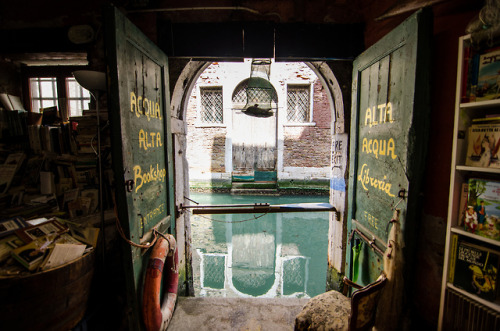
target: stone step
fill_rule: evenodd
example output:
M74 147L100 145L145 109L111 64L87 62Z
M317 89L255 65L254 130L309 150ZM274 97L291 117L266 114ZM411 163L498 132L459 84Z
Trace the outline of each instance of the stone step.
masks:
M257 182L253 181L255 182L232 182L232 187L235 188L276 188L278 184L274 181L263 181Z
M276 189L260 189L256 188L248 189L242 189L234 188L232 189L231 190L231 194L236 195L269 195L278 196L280 195L278 190Z
M256 330L289 331L293 330L296 315L300 312L309 299L289 298L234 298L212 297L179 297L177 303L173 316L167 331L183 330L194 330L198 331L207 330Z

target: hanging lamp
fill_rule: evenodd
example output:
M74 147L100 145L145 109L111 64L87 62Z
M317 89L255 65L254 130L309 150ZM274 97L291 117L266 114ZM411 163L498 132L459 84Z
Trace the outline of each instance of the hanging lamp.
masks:
M271 59L253 59L251 65L251 70L246 89L246 103L242 110L244 114L255 117L269 117L273 116L277 108L277 97L276 92L269 79L271 64Z

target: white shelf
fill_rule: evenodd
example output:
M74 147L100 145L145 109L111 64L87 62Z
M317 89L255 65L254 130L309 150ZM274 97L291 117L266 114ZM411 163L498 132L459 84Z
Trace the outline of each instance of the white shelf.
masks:
M488 301L475 295L457 287L450 283L447 283L447 287L452 289L469 298L480 303L481 304L497 312L500 312L500 305L494 302Z
M500 248L500 241L485 237L474 234L466 231L459 227L452 227L450 232L454 233L459 234L459 235L469 237L479 241L483 242L496 246Z
M500 299L495 302L491 302L459 288L448 282L449 270L453 253L452 238L455 233L460 239L473 239L479 243L493 247L500 252L500 241L480 236L466 231L461 227L456 226L460 209L462 184L472 177L487 178L494 180L500 180L500 169L495 168L475 167L464 165L466 156L467 142L463 135L471 124L473 119L496 114L500 114L500 99L461 103L463 75L464 44L470 44L469 36L460 37L457 69L456 96L453 138L453 143L448 212L447 221L447 228L443 269L440 305L438 330L442 331L445 318L458 314L461 308L454 306L452 301L445 303L447 296L447 290L452 289L470 300L470 305L482 311L492 310L500 313Z
M479 172L483 173L500 174L500 169L495 168L475 167L458 165L457 167L456 165L456 170L460 171Z
M465 109L476 109L493 108L496 106L500 107L500 99L496 99L492 100L480 101L474 102L462 103L460 104L460 108Z

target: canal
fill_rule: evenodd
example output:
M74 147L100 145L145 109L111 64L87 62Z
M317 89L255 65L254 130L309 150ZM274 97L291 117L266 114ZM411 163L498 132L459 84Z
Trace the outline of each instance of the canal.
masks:
M278 297L312 297L325 291L326 283L328 235L328 212L305 212L301 213L202 215L191 215L193 270L195 296L250 297L273 298ZM217 193L192 193L189 198L201 204L247 204L260 203L281 204L319 202L328 202L328 196L262 196L236 195Z

